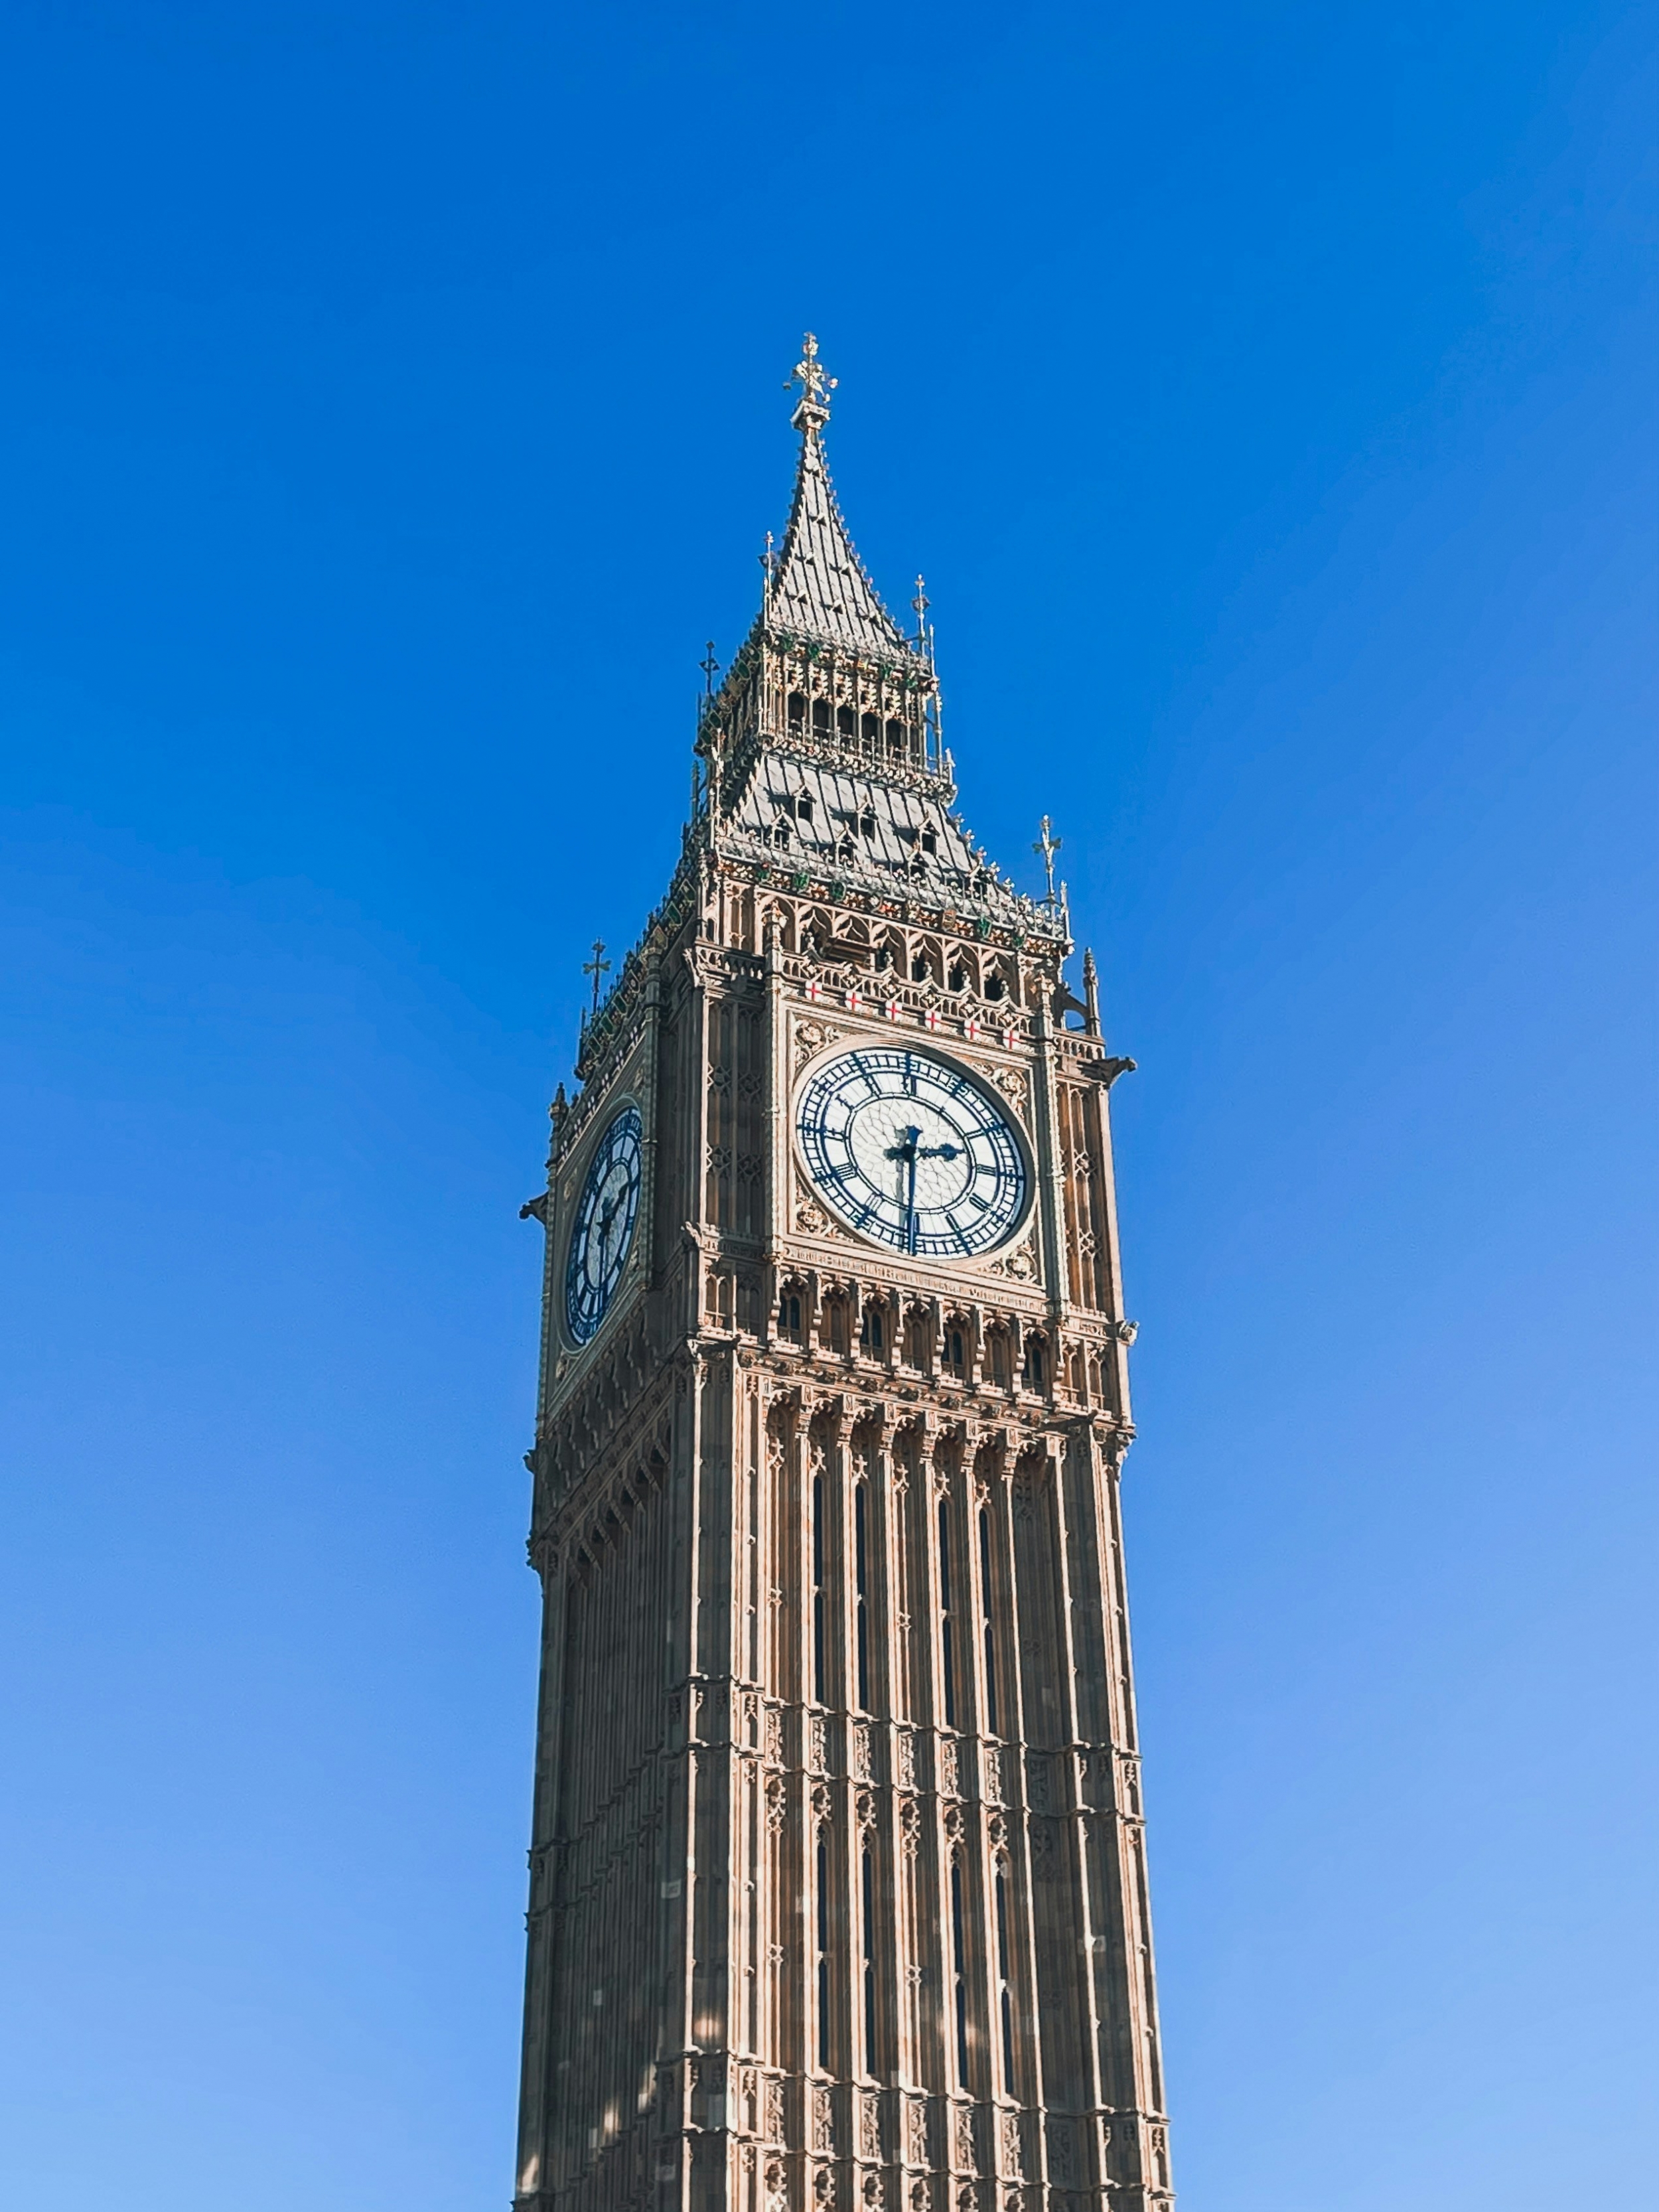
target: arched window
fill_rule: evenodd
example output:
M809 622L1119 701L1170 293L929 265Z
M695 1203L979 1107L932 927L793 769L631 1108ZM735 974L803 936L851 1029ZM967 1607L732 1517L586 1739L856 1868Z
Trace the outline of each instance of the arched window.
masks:
M805 696L799 691L792 691L787 697L787 719L791 732L802 732L805 726L807 703Z
M865 1307L860 1333L860 1343L863 1349L875 1356L880 1356L884 1351L884 1330L883 1312L879 1307L872 1304Z
M941 1694L944 1723L950 1727L956 1726L954 1625L948 1502L941 1499L938 1511L938 1557L940 1615Z
M953 1318L945 1326L943 1352L943 1363L948 1371L959 1378L964 1377L966 1370L966 1352L964 1332L959 1322Z
M838 733L843 743L850 741L855 733L856 720L854 711L850 706L843 705L836 709L836 723Z
M847 1303L839 1294L829 1296L824 1304L823 1336L828 1349L834 1353L844 1353L847 1349Z
M860 734L863 747L866 751L872 751L878 745L880 738L880 720L875 714L866 712L861 716Z
M801 1300L799 1290L792 1286L785 1289L780 1296L778 1326L780 1334L799 1343L802 1334L802 1316Z
M787 850L791 843L791 834L787 823L780 819L775 825L771 839L775 848Z
M1024 1378L1027 1387L1036 1392L1044 1389L1047 1370L1046 1347L1042 1336L1035 1334L1027 1340Z
M875 1883L873 1854L867 1843L862 1852L861 1904L862 1911L865 2070L870 2075L877 2074L877 1993L876 1975Z
M858 1708L866 1712L871 1711L868 1605L868 1484L861 1481L854 1486L854 1544L855 1650Z
M1004 2093L1013 2095L1014 2069L1011 1983L1008 1893L1004 1868L999 1863L994 1880L1000 2006L1003 2053Z
M931 1334L930 1318L925 1309L912 1305L905 1314L902 1356L906 1364L919 1370L925 1370L928 1364L929 1341Z
M887 749L890 756L902 757L906 750L906 731L902 721L890 719L886 724Z
M819 1705L827 1702L826 1599L825 1574L824 1483L822 1474L814 1477L812 1488L811 1572L812 1576L813 1694Z
M831 708L828 700L818 698L812 702L811 716L812 728L815 735L829 736L831 729Z
M949 972L948 987L952 993L959 994L967 990L969 980L967 970L958 963L952 967Z
M829 1868L830 1856L827 1828L819 1827L817 1850L817 1967L819 2064L827 2071L831 2066Z
M923 983L928 980L931 973L929 963L926 954L918 952L912 960L910 973L912 981Z
M994 974L986 979L983 994L987 1000L993 1002L1000 1001L1006 996L1006 988L1002 976Z
M851 863L856 857L856 848L851 836L843 836L837 847L837 857L843 862Z
M962 1866L959 1855L953 1855L951 1866L951 1893L957 2083L963 2088L969 2085L965 1922Z
M993 1614L992 1546L989 1510L981 1509L979 1519L981 1577L981 1599L984 1610L983 1635L987 1732L993 1735L1000 1735L995 1638Z
M1000 1326L995 1326L987 1334L987 1353L990 1377L994 1384L1006 1388L1010 1380L1011 1360L1009 1339L1006 1331Z

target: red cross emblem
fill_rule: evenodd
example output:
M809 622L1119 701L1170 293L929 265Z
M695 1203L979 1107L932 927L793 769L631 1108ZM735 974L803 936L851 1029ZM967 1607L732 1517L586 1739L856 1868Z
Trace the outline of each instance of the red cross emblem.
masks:
M978 1039L981 1035L980 1027L976 1020L970 1018L964 1023L963 1030L964 1037L970 1041Z
M921 1016L922 1023L931 1030L937 1030L939 1024L939 1016L936 1009L929 1008Z
M817 1001L820 996L820 987L816 980L811 980L804 987L804 994L810 1001Z
M849 1011L859 1011L863 1004L860 995L855 988L847 991L847 1005Z
M890 999L885 1004L884 1012L887 1018L895 1022L899 1018L901 1011L899 1002L895 999Z

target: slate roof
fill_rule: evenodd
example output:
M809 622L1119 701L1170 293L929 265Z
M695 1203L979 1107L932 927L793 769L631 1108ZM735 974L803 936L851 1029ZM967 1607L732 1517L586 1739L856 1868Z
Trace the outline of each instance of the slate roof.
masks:
M767 600L771 625L860 653L886 658L915 650L882 602L850 539L831 484L817 424L805 424L793 502L781 551Z
M735 856L777 863L783 857L889 897L900 894L1007 917L1018 911L1041 927L1043 917L998 873L945 805L926 792L775 746L762 750L718 835L720 847ZM801 819L801 799L810 801L810 819Z

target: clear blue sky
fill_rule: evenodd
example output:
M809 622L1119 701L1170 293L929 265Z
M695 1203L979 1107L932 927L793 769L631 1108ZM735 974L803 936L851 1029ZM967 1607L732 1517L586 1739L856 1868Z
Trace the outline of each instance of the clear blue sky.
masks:
M4 1785L0 1794L0 2206L114 2201L131 2212L471 2212L509 2197L537 1594L523 1560L539 1231L515 1217L541 1173L546 1098L568 1067L588 940L629 941L675 856L702 641L739 640L793 461L782 381L810 324L841 380L830 456L858 542L892 599L927 571L967 818L1017 871L1047 810L1131 1078L1115 1092L1138 1398L1128 1503L1174 2148L1184 2212L1635 2212L1655 2203L1655 1826L1653 17L1625 5L629 6L14 3L0 35L0 573Z

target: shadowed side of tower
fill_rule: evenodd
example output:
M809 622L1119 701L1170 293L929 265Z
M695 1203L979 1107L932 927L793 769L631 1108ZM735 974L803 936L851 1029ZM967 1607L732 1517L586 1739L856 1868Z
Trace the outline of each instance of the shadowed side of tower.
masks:
M921 591L914 637L884 608L841 518L822 449L830 388L810 337L799 368L795 500L753 629L700 717L696 804L670 890L583 1032L574 1103L556 1103L543 1219L548 1249L531 1554L544 1589L518 2208L1000 2212L1088 2204L1149 2212L1170 2194L1119 1504L1130 1418L1108 1111L1120 1059L1101 1040L1092 962L1079 1002L1062 981L1071 948L1063 894L1024 898L976 844L958 813Z

